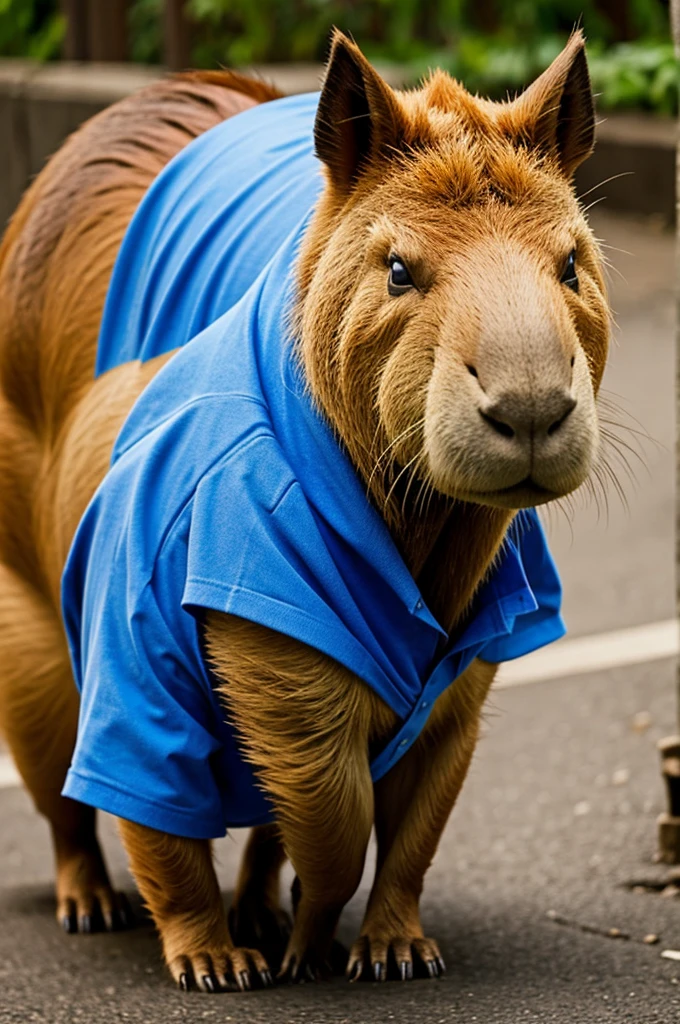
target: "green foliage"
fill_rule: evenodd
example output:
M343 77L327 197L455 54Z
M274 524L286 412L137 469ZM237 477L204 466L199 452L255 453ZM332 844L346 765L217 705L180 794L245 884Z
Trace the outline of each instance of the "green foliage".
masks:
M401 62L413 69L413 79L435 65L446 67L471 89L497 98L522 88L556 57L573 25L582 24L589 37L589 57L593 82L601 109L638 107L670 114L678 110L677 66L669 39L668 10L664 0L492 0L366 0L257 0L187 0L187 8L197 23L195 61L202 66L250 64L275 60L319 60L325 55L330 26L337 24L357 38L370 57ZM632 35L636 42L616 42L622 36Z
M550 62L575 24L583 24L589 39L589 62L601 108L635 107L671 113L677 110L677 67L669 40L668 0L186 0L185 10L193 23L193 64L204 67L235 66L280 61L319 61L326 56L330 30L333 24L354 35L370 58L395 61L411 69L414 80L431 66L445 66L471 89L496 97L520 89ZM0 0L0 54L45 60L58 56L64 32L63 19L59 16L57 0ZM160 61L162 54L161 16L163 0L130 0L130 58L143 63Z
M326 56L330 28L337 24L357 39L387 52L393 60L402 60L426 51L440 35L438 29L428 32L427 25L438 26L442 18L459 21L466 0L367 0L361 3L351 0L254 0L187 0L186 9L196 24L196 55L201 63L214 63L216 59L229 64L242 64L283 61L319 61Z
M287 60L319 60L325 55L330 26L338 25L376 54L401 62L416 59L427 51L454 48L467 34L478 34L509 45L532 45L546 37L567 33L577 24L583 24L590 38L608 44L628 39L668 39L668 0L361 0L186 0L186 9L196 22L199 52L221 52L221 59L229 63ZM142 5L150 0L134 0Z
M161 20L163 0L134 0L129 10L128 21L129 43L129 55L131 60L140 63L159 63L161 59Z
M678 111L679 69L671 42L620 43L607 48L596 42L589 43L588 58L592 82L599 109L646 109L673 116ZM533 44L507 43L478 35L462 37L454 52L431 53L426 61L414 61L409 65L414 82L434 66L444 67L473 91L494 98L501 98L519 91L535 78L557 55L564 44L564 36L547 36Z
M46 60L58 56L65 30L64 20L57 11L54 2L42 0L0 0L0 55L7 56L26 57L38 60Z
M674 114L678 112L679 69L672 45L668 43L638 44L621 44L611 50L592 56L590 60L591 72L595 90L599 95L599 106L604 109L633 107L653 110L665 114Z

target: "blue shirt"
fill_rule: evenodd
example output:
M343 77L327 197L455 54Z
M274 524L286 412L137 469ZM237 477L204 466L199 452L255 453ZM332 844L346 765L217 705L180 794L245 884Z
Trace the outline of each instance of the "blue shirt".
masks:
M223 835L227 827L270 821L273 809L239 751L238 737L218 696L202 651L201 620L206 608L236 615L294 637L336 659L372 687L402 720L398 732L371 764L373 779L383 776L418 737L436 699L478 655L494 662L516 657L562 636L559 580L534 510L521 515L475 601L475 612L463 634L452 644L431 614L356 472L304 389L287 325L298 247L322 182L311 145L317 95L281 99L237 115L192 142L162 172L140 204L121 247L107 298L98 352L99 374L129 359L144 359L180 347L136 401L115 443L110 468L76 531L63 578L63 610L76 682L82 693L78 740L63 794L128 819L172 833L201 839Z

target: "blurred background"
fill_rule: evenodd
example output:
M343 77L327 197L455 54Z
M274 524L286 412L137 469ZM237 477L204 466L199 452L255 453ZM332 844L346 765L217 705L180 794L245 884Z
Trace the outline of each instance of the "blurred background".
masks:
M676 72L669 32L668 0L364 0L190 0L166 3L159 0L0 0L0 56L26 57L48 62L64 56L74 59L111 60L202 67L320 61L325 57L330 27L337 25L355 36L370 58L400 63L406 77L415 79L430 65L444 66L475 90L497 97L522 87L559 52L565 36L577 22L583 25L590 41L589 55L594 83L602 109L633 108L673 114L677 106ZM181 32L173 31L172 20L181 21Z
M392 86L414 85L432 66L447 69L474 91L497 99L521 90L555 58L575 25L581 24L588 38L588 58L601 121L595 156L580 169L576 186L582 195L607 180L606 192L595 197L613 209L656 217L669 226L675 217L675 118L678 107L678 75L670 33L669 0L0 0L0 135L7 144L0 148L0 226L10 217L26 184L71 131L93 114L162 74L167 69L237 67L257 72L288 94L318 89L333 25L352 35Z

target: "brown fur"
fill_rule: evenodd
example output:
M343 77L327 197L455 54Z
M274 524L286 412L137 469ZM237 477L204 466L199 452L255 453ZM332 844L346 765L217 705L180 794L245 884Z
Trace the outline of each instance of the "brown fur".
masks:
M516 261L530 260L518 281L544 319L537 325L554 339L556 364L581 359L590 397L599 387L607 351L608 321L599 254L571 189L570 175L592 145L592 118L582 38L576 35L553 67L514 103L497 105L473 97L441 71L412 93L391 92L352 44L337 34L320 107L316 142L328 180L301 252L296 330L299 353L312 395L340 437L433 611L452 634L462 627L472 599L499 550L515 507L499 498L468 499L461 468L441 487L427 445L432 403L447 407L451 379L470 389L470 364L498 365L497 322L486 323L491 281L511 279ZM51 821L57 852L58 916L88 918L98 903L112 921L126 910L110 887L97 845L92 812L58 796L75 737L77 706L59 614L59 584L64 558L79 517L106 469L113 440L129 407L168 355L143 365L128 364L92 381L97 329L115 255L132 212L163 164L192 137L247 106L275 96L269 87L226 73L184 75L152 87L101 114L72 137L28 191L0 248L0 570L0 647L5 675L0 685L0 722L37 806ZM253 832L240 875L229 930L207 844L120 822L133 872L161 934L166 960L175 979L208 990L270 981L261 950L275 947L286 922L279 904L278 873L286 852L299 876L295 921L281 971L292 978L324 971L339 913L358 885L371 827L378 836L378 865L362 931L349 959L353 977L370 961L373 975L384 978L390 948L407 978L417 957L435 974L441 969L439 949L422 931L417 907L425 873L467 771L494 668L477 661L437 702L422 736L387 777L372 785L369 762L398 726L394 715L363 682L315 650L248 622L211 612L206 621L206 649L248 756L277 808L277 827ZM420 288L391 302L385 291L386 259L397 243ZM566 248L578 247L580 296L558 283ZM585 457L554 485L554 494L568 492L588 470ZM526 493L519 505L545 499Z

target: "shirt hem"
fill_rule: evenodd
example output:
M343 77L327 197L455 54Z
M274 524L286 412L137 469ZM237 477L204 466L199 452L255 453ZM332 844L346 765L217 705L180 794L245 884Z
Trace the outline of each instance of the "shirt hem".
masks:
M227 832L224 822L217 823L204 821L189 812L167 809L147 802L119 789L108 782L83 775L70 768L62 791L62 795L132 822L174 835L196 839L214 839L223 837Z

